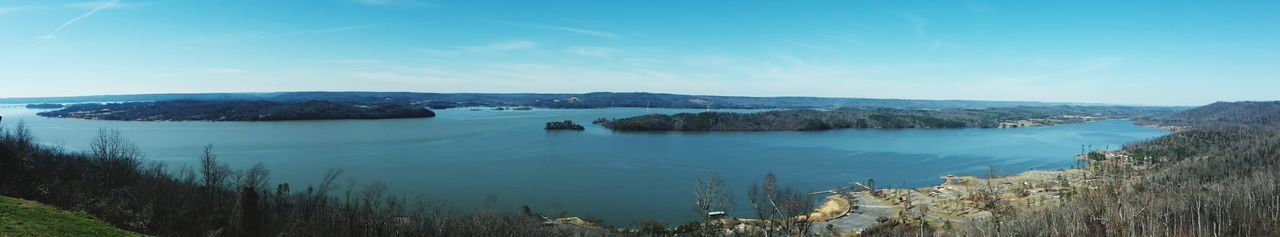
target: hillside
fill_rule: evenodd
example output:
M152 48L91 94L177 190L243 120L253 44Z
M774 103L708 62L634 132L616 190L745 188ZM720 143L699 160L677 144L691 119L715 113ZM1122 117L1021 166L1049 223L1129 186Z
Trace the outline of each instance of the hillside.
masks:
M1169 125L1191 125L1199 123L1227 123L1257 125L1269 125L1273 126L1280 125L1280 101L1246 101L1244 102L1219 102L1173 114L1154 118L1146 121L1153 123Z
M1185 127L1170 135L1125 146L1122 150L1100 153L1097 159L1089 160L1082 188L1074 188L1062 196L1063 204L1044 209L987 209L994 214L984 221L971 222L946 231L958 236L1275 236L1280 233L1280 216L1274 211L1280 208L1280 169L1280 126L1273 126L1280 117L1275 102L1221 102L1149 120L1159 125L1172 126L1171 121ZM914 227L903 228L893 227L900 234L917 232ZM995 198L994 202L1007 201Z
M195 100L257 100L281 102L294 102L315 100L365 104L372 103L407 103L427 105L434 109L471 106L527 106L547 108L596 108L619 107L751 109L770 108L889 108L916 109L1015 107L1023 106L1092 105L1096 104L1014 101L880 99L858 98L792 97L760 97L692 95L634 92L617 93L611 92L541 94L537 93L426 93L404 92L275 92L271 93L216 93L109 95L64 97L24 98L0 98L0 104L41 103L123 102L132 101Z
M142 236L137 234L115 228L84 213L66 211L30 201L0 196L0 237L37 236Z

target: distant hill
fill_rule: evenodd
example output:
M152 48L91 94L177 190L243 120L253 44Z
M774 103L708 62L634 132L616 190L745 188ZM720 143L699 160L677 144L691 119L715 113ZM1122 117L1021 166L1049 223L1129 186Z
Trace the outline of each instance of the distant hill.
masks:
M1280 101L1244 101L1242 102L1219 102L1164 116L1157 117L1147 120L1147 122L1157 123L1171 125L1193 125L1199 123L1224 123L1254 125L1259 125L1280 126Z
M178 100L239 100L298 101L321 100L365 104L394 102L400 103L423 104L437 109L454 107L477 106L528 106L546 108L596 108L619 107L685 108L746 109L783 108L889 108L912 109L980 108L1030 106L1095 105L1099 104L1016 101L944 100L923 100L889 99L805 97L760 97L692 95L634 92L617 93L613 92L599 92L579 94L563 93L548 94L530 93L426 93L404 92L275 92L271 93L215 93L108 95L64 97L26 98L0 98L0 104L41 103L69 103Z
M31 201L0 196L0 236L118 236L142 236L135 233L119 229L83 213L62 210Z

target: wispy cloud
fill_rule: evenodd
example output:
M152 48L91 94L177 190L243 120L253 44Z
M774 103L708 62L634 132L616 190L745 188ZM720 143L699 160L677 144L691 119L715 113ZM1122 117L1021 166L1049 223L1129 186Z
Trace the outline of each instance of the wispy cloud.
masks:
M523 27L536 29L553 30L561 31L580 34L599 37L610 38L622 38L623 36L619 34L609 32L594 30L580 28L561 26L540 25L536 24L513 23L507 22L503 22L506 24Z
M936 51L942 48L943 44L941 40L935 39L931 48L931 51Z
M134 4L126 4L117 0L113 1L91 1L71 3L62 5L65 7L82 9L89 10L100 8L105 9L120 9L129 8L134 6Z
M480 53L495 53L522 50L534 49L540 47L540 43L524 40L510 40L506 41L499 41L486 44L445 48L413 48L412 51L430 55L434 57L456 57Z
M349 31L369 28L373 26L363 25L357 25L353 26L345 26L329 28L312 30L304 31L299 32L301 33L331 33Z
M824 43L815 42L809 41L798 40L796 41L789 41L790 44L806 49L826 52L831 52L840 51L828 44Z
M577 55L582 56L597 57L608 58L619 51L619 50L611 48L602 47L586 46L575 46L564 49L568 52Z
M435 5L431 2L419 0L350 0L353 2L366 5L379 6L395 6L418 7L430 7Z
M1030 74L998 77L998 79L1007 82L1027 83L1038 82L1051 82L1070 81L1062 79L1075 78L1071 80L1081 81L1081 76L1105 71L1121 63L1125 59L1117 57L1103 57L1094 59L1079 61L1075 60L1063 61L1054 60L1046 64L1053 66L1038 70Z
M16 12L22 9L23 8L15 7L0 7L0 15Z
M971 12L979 15L991 13L997 10L990 3L984 2L969 2L965 7Z
M80 20L88 17L101 10L110 8L114 6L119 3L119 0L114 0L102 3L86 12L86 13L71 19L59 26L49 33L43 36L37 37L40 39L50 39L55 38L57 33L58 33L65 28Z
M365 25L353 25L351 26L343 26L327 28L317 29L302 30L279 33L274 34L270 34L262 36L264 38L275 38L292 36L312 34L336 33L341 32L352 31L370 28L373 26Z
M901 16L907 19L912 25L915 33L920 36L925 36L926 34L925 28L928 23L928 19L924 17L918 15L910 14L902 14Z
M241 69L235 68L205 68L200 70L207 73L222 74L237 74L244 73L245 71Z
M863 42L855 37L848 35L838 35L836 36L831 36L831 38L848 44L855 45L863 45Z
M1124 60L1121 58L1108 57L1110 58L1103 58L1095 60L1087 65L1076 68L1070 71L1072 73L1083 73L1099 71L1105 70L1112 67L1117 64Z
M514 40L508 41L496 42L484 45L463 47L463 49L474 52L492 52L509 51L527 49L535 48L540 45L536 42L520 40Z

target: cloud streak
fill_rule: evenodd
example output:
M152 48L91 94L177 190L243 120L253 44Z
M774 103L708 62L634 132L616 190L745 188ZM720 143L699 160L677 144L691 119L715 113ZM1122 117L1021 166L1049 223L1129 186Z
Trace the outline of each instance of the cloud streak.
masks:
M352 26L344 26L328 28L319 29L303 30L286 32L275 34L270 34L261 37L264 38L276 38L294 36L300 35L317 34L335 33L342 32L360 30L374 27L373 26L365 25L354 25Z
M576 55L583 56L593 57L610 58L614 54L618 52L619 50L611 48L600 47L586 46L575 46L564 49L568 52Z
M2 15L19 11L20 9L21 8L13 7L0 7L0 15Z
M116 9L129 8L135 6L132 4L127 5L116 1L89 1L85 2L80 2L67 4L63 5L65 7L82 9L86 10L90 10L102 7L104 9Z
M434 5L426 1L414 0L351 0L353 2L366 5L377 6L397 6L420 7L429 7Z
M238 74L246 72L242 69L234 68L205 68L200 70L207 73L222 74Z
M914 28L915 33L920 36L926 36L925 28L928 23L928 19L917 15L911 14L903 14L902 17L906 18L910 22Z
M607 38L622 38L622 35L614 33L580 28L562 26L558 26L540 25L534 24L512 23L507 22L503 24L505 24L535 29L551 30L567 32L591 36Z
M76 22L88 17L101 10L113 7L114 6L119 3L119 0L114 0L107 2L103 3L92 9L86 13L71 19L59 26L49 33L43 36L37 37L40 39L51 39L55 37L60 31Z
M463 47L463 49L474 52L494 52L509 51L527 49L535 48L539 46L537 42L518 40L511 41L496 42L484 45L479 46L475 46Z
M1110 58L1102 58L1095 61L1087 65L1080 67L1074 69L1069 72L1073 73L1085 73L1105 70L1112 67L1117 64L1124 60L1121 58L1116 58L1112 57Z

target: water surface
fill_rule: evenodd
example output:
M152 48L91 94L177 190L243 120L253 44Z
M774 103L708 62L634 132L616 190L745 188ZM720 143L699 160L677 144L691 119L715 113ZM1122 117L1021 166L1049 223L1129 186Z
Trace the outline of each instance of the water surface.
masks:
M353 179L360 183L384 181L394 193L410 196L424 194L466 208L475 208L491 195L498 198L499 208L513 210L523 203L543 212L555 201L572 215L602 217L611 224L626 225L643 218L657 218L673 224L693 219L693 181L706 172L720 173L736 196L738 215L749 215L745 195L746 187L770 171L777 173L781 183L803 190L819 190L873 178L882 186L918 186L938 183L937 177L949 174L977 175L994 166L1004 175L1032 169L1058 169L1071 167L1082 145L1116 148L1121 145L1166 134L1161 130L1133 125L1123 120L1019 129L857 129L811 132L717 132L713 133L637 132L615 132L590 124L585 131L543 131L544 122L570 119L583 124L600 117L619 118L652 113L700 112L695 110L627 108L572 110L499 111L459 109L439 110L436 118L411 119L259 122L144 122L41 118L33 114L39 110L3 107L4 126L9 127L23 119L42 143L63 146L70 150L86 150L88 142L100 128L117 129L142 147L148 159L167 162L173 167L193 163L205 144L213 144L221 160L241 170L260 162L271 170L271 183L288 182L295 190L318 181L329 168L344 168L344 180Z

